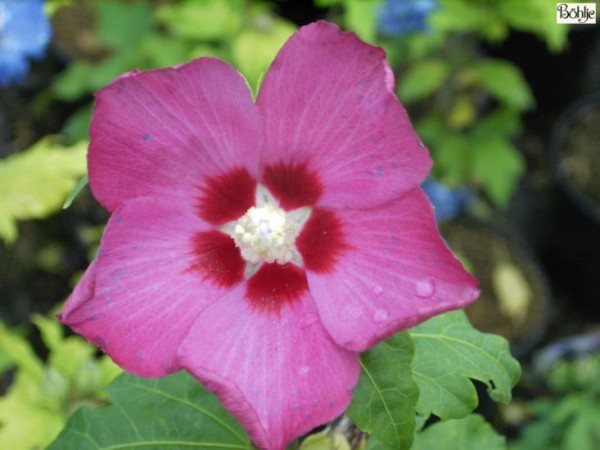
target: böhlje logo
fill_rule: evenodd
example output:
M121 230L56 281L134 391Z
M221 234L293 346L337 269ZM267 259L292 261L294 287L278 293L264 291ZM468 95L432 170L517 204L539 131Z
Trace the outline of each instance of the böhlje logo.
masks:
M596 2L592 3L556 3L556 23L561 24L596 24Z

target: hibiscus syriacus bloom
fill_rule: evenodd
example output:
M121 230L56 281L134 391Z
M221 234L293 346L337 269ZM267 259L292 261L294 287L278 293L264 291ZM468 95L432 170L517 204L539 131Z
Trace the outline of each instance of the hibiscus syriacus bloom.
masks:
M358 354L390 335L444 311L462 307L478 296L476 282L445 247L436 229L432 207L419 187L432 163L393 92L393 76L382 49L371 46L323 21L301 28L282 48L266 75L255 103L243 78L228 65L214 58L203 58L173 68L125 74L98 93L90 131L89 174L92 193L111 214L96 260L91 264L65 306L61 320L105 350L127 372L154 378L185 368L217 395L227 409L244 425L258 448L280 450L288 441L341 414L348 405L359 374Z

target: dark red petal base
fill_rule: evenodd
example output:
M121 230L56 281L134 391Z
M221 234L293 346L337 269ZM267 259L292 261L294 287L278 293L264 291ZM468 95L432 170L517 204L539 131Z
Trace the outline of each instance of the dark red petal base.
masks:
M307 279L304 271L299 267L292 264L288 264L282 265L274 263L275 264L263 264L259 270L247 281L246 296L254 308L264 311L277 313L285 305L291 304L300 298L308 289Z
M239 251L231 237L217 230L197 233L193 238L192 245L194 257L194 261L189 270L199 272L204 280L210 281L220 287L231 287L243 281L244 275L245 262L242 258Z
M347 243L343 233L342 224L333 211L319 208L314 208L310 217L304 226L302 231L296 240L296 246L303 258L305 268L314 272L321 273L327 273L332 271L338 258L350 247Z
M317 174L309 170L306 163L298 164L292 164L278 163L264 168L262 175L262 182L277 199L283 209L290 210L306 206L314 206L322 194L323 190L321 182Z
M290 210L306 206L313 207L312 214L295 242L303 258L305 269L320 273L330 272L343 252L349 248L343 233L342 224L333 211L314 207L324 190L317 175L309 170L306 164L290 164L278 163L264 168L261 181L277 199L285 210ZM219 176L207 177L200 188L201 194L198 199L197 212L202 219L216 227L240 218L255 202L256 181L245 168L237 168ZM204 279L224 288L232 287L244 280L244 272L246 264L232 238L218 230L206 232L198 232L192 240L194 259L189 271L198 272ZM246 297L256 309L278 313L282 307L298 300L308 289L305 271L296 265L264 264L246 283Z
M200 217L212 225L219 226L224 224L230 221L238 219L245 214L250 207L254 206L255 200L256 181L245 168L237 168L224 174L206 178L200 187L201 193L197 205L197 211Z

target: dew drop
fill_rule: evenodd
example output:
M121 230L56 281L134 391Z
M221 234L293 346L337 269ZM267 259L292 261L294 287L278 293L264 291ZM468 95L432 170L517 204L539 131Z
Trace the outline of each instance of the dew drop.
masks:
M374 321L379 323L387 321L389 317L389 315L387 311L383 309L380 309L376 310L373 316Z
M373 293L377 296L381 295L382 294L384 290L382 286L378 285L375 285L373 289Z
M435 292L436 287L435 284L435 280L432 278L422 280L418 281L416 285L416 293L418 297L423 298L428 298L432 297Z
M298 369L298 374L302 375L306 375L310 370L311 369L307 366L303 366Z

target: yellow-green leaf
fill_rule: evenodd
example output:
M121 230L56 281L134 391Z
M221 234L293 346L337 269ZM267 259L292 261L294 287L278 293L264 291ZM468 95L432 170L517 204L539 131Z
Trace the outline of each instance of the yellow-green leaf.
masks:
M26 151L12 155L0 161L0 237L10 242L16 238L15 220L42 218L61 208L66 196L73 187L78 179L84 175L86 170L86 154L87 142L81 142L70 147L65 147L56 143L50 138L45 138Z

